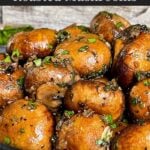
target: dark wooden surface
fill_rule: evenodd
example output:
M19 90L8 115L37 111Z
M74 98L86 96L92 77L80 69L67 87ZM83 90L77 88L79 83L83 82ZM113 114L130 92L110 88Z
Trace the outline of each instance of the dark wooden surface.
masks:
M150 25L150 7L148 6L0 6L0 22L6 24L31 24L37 27L49 27L59 29L64 27L73 23L88 25L93 16L99 12L100 11L105 10L117 13L123 16L128 19L128 20L134 24L138 23Z

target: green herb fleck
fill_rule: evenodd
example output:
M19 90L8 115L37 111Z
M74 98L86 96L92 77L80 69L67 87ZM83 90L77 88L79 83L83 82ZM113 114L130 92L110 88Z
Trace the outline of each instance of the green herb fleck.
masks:
M105 90L106 92L111 90L114 91L118 90L119 87L115 79L113 79L107 83L104 88L104 92Z
M48 43L48 48L51 49L53 49L53 45L49 44Z
M138 73L137 71L135 75L137 80L140 81L146 78L149 78L150 76L150 71L145 72L139 71Z
M82 25L78 26L77 27L84 32L89 32L89 29L86 27Z
M37 107L36 101L35 103L33 100L29 100L28 103L28 109L31 110L35 110Z
M64 30L60 30L62 31L59 31L57 35L57 39L58 43L62 42L67 39L70 38L70 34L66 31Z
M88 41L90 43L95 43L96 41L96 39L94 38L89 38Z
M11 139L7 136L5 137L4 138L4 144L10 145L9 144L11 143Z
M146 86L150 86L150 81L146 80L145 82L144 80L144 85Z
M39 58L40 59L36 59L33 61L34 63L37 67L41 66L42 62L43 61Z
M104 64L102 67L102 69L98 71L94 72L93 72L89 74L84 77L86 79L92 79L97 77L101 77L106 73L108 68L107 65Z
M115 123L114 123L109 126L113 129L117 128L117 124Z
M20 53L18 49L14 49L16 50L13 50L12 55L12 57L19 57L20 55Z
M24 132L25 134L25 129L24 128L20 128L19 131L19 133L23 134Z
M9 55L8 54L4 60L5 63L11 63L11 59Z
M72 117L74 115L74 111L65 110L64 113L64 115L68 118Z
M60 53L63 55L65 55L69 54L69 51L68 50L64 50Z
M139 99L141 98L132 98L131 100L131 104L134 106L138 105L140 108L144 108L145 107L144 103Z
M23 87L24 83L24 79L26 79L24 77L20 77L17 81L18 85L21 87Z
M137 105L139 103L139 99L137 98L132 98L131 101L132 106L133 105Z
M45 64L49 64L51 61L51 56L46 56L43 60L44 65Z
M107 124L112 124L113 122L113 120L112 115L105 115L103 118L104 122Z
M116 28L121 29L119 28L124 27L124 24L122 22L118 22L117 24L116 22L116 26L115 24Z
M103 117L103 121L112 128L116 128L118 126L116 125L118 124L114 123L112 115L104 115Z
M77 51L82 52L87 52L87 51L89 47L89 46L86 45L82 47Z

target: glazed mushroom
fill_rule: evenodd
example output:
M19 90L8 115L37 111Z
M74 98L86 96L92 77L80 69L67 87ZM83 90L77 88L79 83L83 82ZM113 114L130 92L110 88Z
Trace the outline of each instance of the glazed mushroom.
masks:
M42 102L47 105L50 109L54 109L59 107L61 103L60 99L62 99L68 86L80 79L79 75L71 68L57 63L57 64L52 63L48 58L51 58L49 57L43 60L39 59L35 59L27 70L27 74L25 80L25 89L28 94L35 99L36 99L41 102ZM40 66L39 64L40 61Z
M23 98L24 93L23 92L23 88L25 73L24 69L16 63L13 63L9 55L1 54L0 57L1 57L0 60L0 107L3 107L7 104L15 101L21 98Z
M132 25L127 28L119 33L114 42L113 55L113 64L112 69L114 69L116 64L116 62L120 53L125 45L131 42L136 38L142 33L144 32L148 32L149 30L147 26L145 25L135 24L137 25Z
M77 114L73 116L68 120L64 121L61 126L57 130L57 137L58 137L56 145L56 149L59 150L66 150L64 149L71 150L104 150L109 147L109 143L113 133L110 127L106 125L100 117L100 116L89 111L85 111L84 113Z
M140 33L137 37L125 45L122 49L120 53L116 62L116 64L114 74L118 79L119 83L124 87L127 87L131 85L135 79L139 81L145 78L149 77L150 73L150 63L149 59L150 49L150 42L149 44L150 37L150 33L149 31L145 31L145 32Z
M148 79L150 78L146 79L137 83L137 84L133 86L130 92L130 96L129 101L130 110L133 116L133 118L141 120L149 120L150 118L150 79Z
M121 31L130 26L130 24L126 19L122 17L117 14L110 13L105 11L101 11L103 12L100 12L93 18L91 22L91 26L90 27L92 32L101 36L106 40L111 43L113 42L113 41L119 33Z
M103 75L107 70L109 67L111 63L111 54L110 49L105 42L101 41L97 35L88 33L89 34L83 34L74 38L68 39L70 40L65 41L57 46L55 51L54 54L54 55L56 59L55 61L59 61L58 62L71 64L76 71L79 72L80 76L86 78L93 78L97 76Z
M3 112L1 117L0 124L0 142L6 144L7 144L13 147L24 150L34 150L32 149L41 150L51 150L51 144L50 139L52 138L53 130L53 119L52 115L47 109L45 106L37 102L33 102L32 100L26 100L22 99L15 102L6 107Z
M149 139L150 133L150 124L148 121L146 124L142 125L131 125L123 130L120 135L113 140L111 145L111 150L136 150L134 149L139 150L149 150L150 148L150 137Z
M18 57L20 58L18 59L26 59L34 55L35 55L38 57L43 57L47 56L53 52L53 48L55 47L56 43L56 31L51 29L43 28L39 29L36 29L31 31L18 33L13 36L9 41L7 47L7 52L11 54L13 58Z
M65 95L64 102L65 106L67 109L77 111L87 108L93 109L92 110L101 115L112 115L114 121L120 118L121 117L124 110L124 95L121 89L117 84L115 80L109 81L97 81L99 80L93 81L85 81L81 80L72 85L73 86L69 89L67 91Z

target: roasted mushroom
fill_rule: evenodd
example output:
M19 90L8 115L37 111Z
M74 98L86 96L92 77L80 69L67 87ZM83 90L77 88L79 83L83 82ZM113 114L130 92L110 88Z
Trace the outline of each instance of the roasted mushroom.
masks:
M55 51L54 54L55 57L58 62L71 64L76 71L79 72L80 75L85 78L92 78L98 76L103 75L109 67L111 63L111 54L110 49L107 45L107 44L100 40L98 36L94 34L89 34L91 33L87 34L83 34L74 38L68 39L70 40L65 41L57 46Z
M150 148L150 124L149 122L143 125L131 125L123 130L119 136L114 139L112 143L111 150L149 150Z
M130 110L132 114L135 119L144 120L150 120L150 79L146 79L144 80L139 82L135 85L132 88L130 92L130 96L129 101Z
M41 103L34 102L31 100L23 100L23 99L15 102L7 106L4 110L0 120L0 142L6 144L7 144L13 147L24 150L51 150L51 144L50 139L52 138L53 130L53 119L52 115L47 109L44 105L40 104Z
M116 62L120 53L125 45L131 42L136 38L142 33L144 32L148 32L149 30L147 26L146 25L142 25L138 24L136 25L132 25L119 33L116 39L115 39L113 51L114 55L113 53L113 65L112 69L114 69L116 64Z
M78 74L71 68L67 68L67 66L64 66L60 64L53 63L49 60L46 58L43 60L39 59L35 59L32 63L32 64L27 70L27 74L25 80L25 89L29 94L31 97L35 98L35 96L38 101L42 102L52 109L57 108L61 103L61 101L59 99L64 97L65 92L68 86L72 84L80 78ZM45 61L46 59L48 60L46 61Z
M130 24L126 19L122 17L117 14L113 14L105 11L101 11L103 12L100 12L93 18L91 22L91 26L90 27L92 32L101 36L106 40L111 43L112 43L114 39L115 39L119 32L130 26Z
M7 52L11 54L13 58L19 57L19 59L26 59L34 55L35 55L38 57L44 57L48 55L53 52L53 49L56 43L56 31L51 29L41 28L42 29L37 29L27 32L23 32L15 34L9 41L7 47Z
M108 115L106 114L112 115L113 119L114 120L118 119L121 117L124 110L124 97L123 92L122 92L120 87L117 84L115 80L105 82L96 80L97 81L82 81L84 80L76 82L70 89L68 89L65 95L64 102L67 109L78 111L85 108L89 108L96 112L97 113L103 115Z
M124 46L121 51L118 57L115 68L114 75L115 76L117 77L119 82L123 87L127 87L132 84L135 79L139 81L150 76L150 58L149 60L150 54L150 33L148 30L147 32L143 32L133 40Z
M2 107L9 103L10 103L17 100L21 98L23 98L23 87L25 74L24 69L17 64L18 63L13 63L9 55L7 55L1 54L0 57L1 57L0 60L0 107Z
M57 138L56 149L59 150L100 150L104 150L109 147L109 143L113 133L110 127L106 125L100 117L100 116L89 111L85 111L84 113L77 114L72 117L70 118L72 119L67 120L62 123L61 127L58 128L57 132L58 140Z

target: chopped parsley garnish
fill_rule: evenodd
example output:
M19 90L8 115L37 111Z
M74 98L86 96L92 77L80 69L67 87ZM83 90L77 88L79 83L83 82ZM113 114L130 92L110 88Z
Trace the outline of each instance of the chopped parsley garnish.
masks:
M115 123L114 123L109 126L113 129L117 128L117 124Z
M12 55L12 57L19 57L20 55L20 53L18 49L14 49L16 50L13 50Z
M84 45L86 46L82 46L81 49L80 47L78 51L81 52L87 52L87 51L89 47L88 45Z
M104 115L103 117L103 121L112 128L116 128L118 126L116 125L118 124L114 123L112 115Z
M105 84L104 91L106 91L106 92L111 90L114 91L118 90L119 87L115 79L111 80L113 81L109 81L106 85Z
M88 38L88 42L91 43L95 43L96 41L96 39L94 38Z
M20 77L17 81L18 85L21 87L23 87L24 83L24 77Z
M86 27L82 25L81 25L77 26L77 27L84 32L89 32L89 29Z
M43 60L44 65L45 64L49 64L51 61L51 56L46 56Z
M107 71L107 65L103 64L102 69L98 70L100 71L93 72L85 76L84 78L88 79L97 78L95 77L100 77L101 76L102 78L103 74L105 74Z
M113 122L113 120L112 115L105 115L103 118L104 122L107 124L112 124Z
M139 99L141 98L132 98L131 100L131 104L134 106L138 105L140 108L144 108L145 107L144 103Z
M149 78L150 76L150 71L145 72L139 71L138 73L137 71L135 75L137 80L140 81L146 78Z
M74 111L65 110L64 113L64 115L68 118L72 117L74 115Z
M146 80L144 82L145 87L146 86L150 86L150 81Z
M36 101L35 103L33 100L29 100L28 102L28 106L29 110L35 110L37 107Z
M137 105L139 103L139 99L137 98L132 98L131 101L132 106L133 105Z
M62 42L67 39L70 38L70 34L66 31L64 30L62 30L58 32L57 36L57 40L59 43Z
M4 60L5 63L11 63L12 62L10 56L8 54Z
M122 22L117 22L115 26L117 27L115 28L121 29L119 28L124 27L124 24Z
M68 50L64 50L60 53L63 55L65 55L69 54L69 51Z
M36 59L33 61L34 63L37 67L41 66L42 62L43 61L39 58L40 59Z
M49 44L48 43L48 48L51 49L53 49L53 45Z
M4 138L4 144L10 145L9 144L11 143L11 139L7 136L5 137Z

